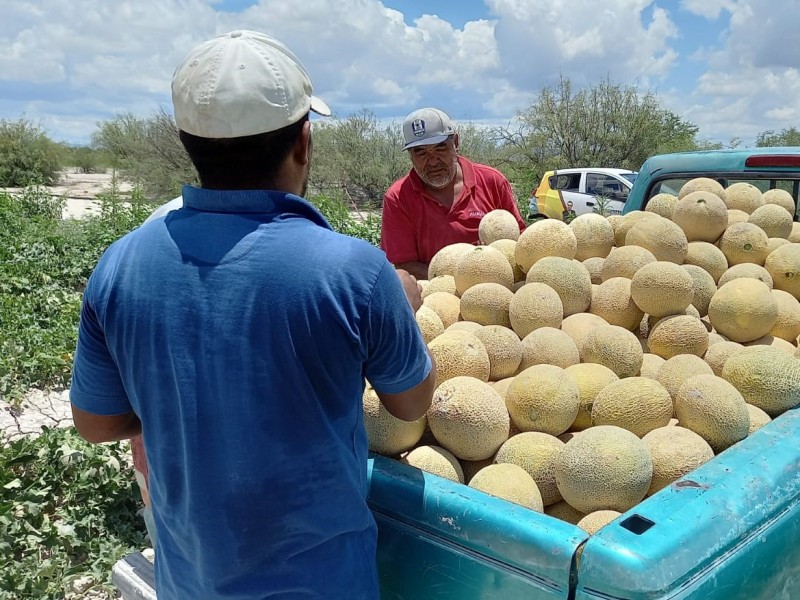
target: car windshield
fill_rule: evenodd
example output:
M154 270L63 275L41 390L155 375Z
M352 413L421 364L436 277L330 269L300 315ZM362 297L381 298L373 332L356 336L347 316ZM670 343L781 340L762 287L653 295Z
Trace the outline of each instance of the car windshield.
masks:
M639 173L624 173L620 175L629 181L633 184L638 174Z

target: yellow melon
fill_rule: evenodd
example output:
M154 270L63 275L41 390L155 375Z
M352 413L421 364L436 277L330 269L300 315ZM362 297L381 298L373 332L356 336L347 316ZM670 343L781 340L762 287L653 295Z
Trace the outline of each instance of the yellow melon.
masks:
M653 478L647 495L652 495L689 473L714 457L714 453L710 445L701 436L689 429L670 425L653 430L646 434L642 439L648 447L653 461Z
M694 294L694 282L692 276L679 265L664 261L658 261L644 266L635 273L631 281L631 296L636 305L644 312L654 317L660 317L682 313L691 304Z
M421 306L417 311L415 315L416 321L423 336L423 340L428 343L444 332L444 327L441 319L437 313L427 306Z
M471 251L475 246L468 243L455 243L446 246L439 250L432 258L428 268L428 279L432 280L436 277L442 275L447 275L454 276L458 258L466 252Z
M620 247L624 246L627 234L633 226L641 221L651 219L655 220L658 216L657 213L635 210L626 214L618 221L612 221L612 227L614 228L615 246Z
M547 506L563 500L555 482L555 462L558 454L564 446L564 442L549 434L538 432L523 432L507 440L500 448L495 457L495 463L500 464L508 463L516 465L522 468L533 478L541 495L543 505Z
M596 213L587 213L579 216L570 222L569 226L575 235L577 242L577 249L574 258L581 261L594 257L604 258L609 254L614 243L614 231L612 226L604 216Z
M770 237L768 240L768 258L770 253L779 247L785 245L792 243L787 239Z
M503 398L487 383L470 376L459 376L446 381L436 388L427 416L431 430L439 444L454 454L457 458L465 460L482 460L494 455L503 443L508 439L509 429L509 416Z
M439 275L428 281L421 295L423 299L429 295L436 292L444 292L456 295L455 278L451 275Z
M792 232L787 240L793 243L800 243L800 222L793 222Z
M530 268L540 259L547 256L557 256L572 260L577 252L577 240L573 231L566 223L552 219L543 219L528 226L517 241L515 252L515 259L520 268L527 273Z
M688 252L688 241L684 232L676 223L661 217L656 217L651 219L641 220L634 225L627 234L625 240L625 245L636 245L647 249L660 261L667 261L682 265Z
M644 352L642 366L640 369L639 376L657 380L658 373L661 367L665 363L665 359L655 354L648 352Z
M728 222L728 213L724 202L715 193L698 190L682 197L675 206L672 217L672 221L679 225L686 235L688 242L695 241L715 242L726 229Z
M800 361L780 350L769 346L752 346L728 358L723 369L722 377L733 385L743 395L746 402L760 408L773 417L800 404Z
M642 364L643 350L637 337L631 332L621 327L612 325L600 325L590 330L580 351L584 362L591 362L601 364L609 368L620 378L636 376L639 372Z
M472 286L482 283L497 283L511 290L514 282L513 271L508 261L502 252L490 246L478 246L463 254L457 259L454 276L457 292L461 295Z
M611 325L617 325L632 331L638 328L644 315L643 311L634 301L631 295L631 279L615 277L605 281L598 286L592 297L589 312L598 315Z
M747 221L758 226L770 237L787 239L791 233L793 220L791 214L780 206L775 204L765 204L755 209Z
M486 349L489 359L490 368L489 381L496 381L513 376L517 371L522 360L523 350L522 342L513 330L499 325L487 325L474 333L481 341Z
M424 298L422 305L427 307L434 311L440 318L445 329L460 319L460 299L456 295L446 292L434 292Z
M434 445L423 445L412 450L400 461L429 473L460 483L464 483L464 476L462 468L455 456L444 448Z
M793 215L796 211L794 201L792 196L788 191L778 188L774 188L762 193L762 197L764 204L773 204L783 207L788 212Z
M697 177L687 181L681 188L678 194L678 199L682 198L691 193L699 191L711 192L721 199L725 200L725 190L721 183L714 179L706 177Z
M542 283L551 287L560 297L563 308L563 315L567 316L585 311L590 306L592 294L591 276L586 268L582 263L565 258L552 256L542 258L529 268L526 279L527 283Z
M472 376L487 382L490 374L490 366L488 354L484 345L474 333L466 331L452 331L441 334L427 345L436 363L436 387L440 386L444 382L452 378L462 376Z
M648 200L644 210L647 212L653 212L665 218L671 219L676 203L677 205L678 200L677 196L667 193L658 193Z
M586 514L574 508L565 501L563 500L552 505L545 507L545 514L566 522L576 525Z
M648 347L649 351L665 359L681 354L693 354L701 358L708 350L708 332L699 318L689 315L672 315L658 320L651 329L648 338Z
M725 191L725 196L724 200L728 209L740 210L749 214L753 213L756 209L764 204L764 201L760 190L751 184L744 182L738 182L728 186Z
M594 401L598 393L611 383L619 380L618 376L608 368L602 365L593 363L581 363L567 367L566 371L574 378L578 387L580 399L578 413L570 429L575 430L583 430L592 426L591 412Z
M702 359L696 355L686 354L673 356L664 363L659 370L657 377L657 381L665 388L674 400L680 388L687 379L696 375L707 374L713 374L712 368Z
M721 250L716 246L707 242L692 242L688 244L687 256L683 264L690 265L695 265L702 268L711 275L716 283L722 275L729 267L727 259Z
M741 344L736 342L725 340L709 347L703 359L711 368L714 375L721 376L724 365L728 358L741 351L746 347Z
M513 380L513 376L511 376L495 381L489 381L490 385L499 393L501 397L505 398L506 393L510 384Z
M493 242L489 245L501 251L511 265L515 284L519 282L524 282L525 278L525 273L517 263L515 258L516 242L515 240L507 239L501 239Z
M739 278L750 278L764 282L771 290L774 285L772 277L764 267L754 263L741 263L732 266L723 273L718 282L719 287L730 281Z
M640 502L648 491L652 479L653 465L647 445L633 433L615 426L594 426L568 442L558 456L556 462L556 484L564 499L577 510L588 513L598 510L614 509L622 513Z
M576 525L591 535L595 534L601 529L612 522L622 514L620 512L612 510L598 510L584 516Z
M364 422L370 451L389 456L397 455L414 447L420 440L425 430L427 423L425 415L416 421L409 422L395 417L388 412L381 402L371 385L367 383L362 398Z
M497 283L476 283L462 293L460 301L460 312L462 320L475 322L484 325L501 325L505 327L510 327L509 307L514 294L509 288Z
M502 209L494 209L485 214L480 220L478 230L479 238L482 244L488 245L498 240L503 239L517 240L520 235L520 228L515 216L509 211Z
M522 349L522 357L519 366L519 373L530 367L539 364L549 364L564 368L580 363L580 354L572 338L562 330L551 327L541 327L533 331L523 338L521 343Z
M772 420L766 412L759 408L751 404L747 404L747 408L749 415L749 427L748 436L770 422Z
M728 209L728 224L730 225L736 223L748 222L749 218L749 214L745 211L733 209Z
M719 241L719 246L731 266L743 263L754 263L763 266L768 254L768 236L760 227L751 223L734 223L728 226Z
M790 293L796 298L800 300L800 243L790 243L776 249L768 255L764 264L765 268L770 274L774 283L774 288L780 290Z
M777 302L768 286L762 282L752 278L739 278L726 283L720 287L711 299L708 315L714 329L732 341L741 342L753 341L767 334L777 322L778 314Z
M673 413L673 404L670 394L657 380L635 376L618 380L604 387L597 395L592 406L591 416L593 425L612 425L623 428L641 437L651 430L668 425Z
M778 317L775 324L769 333L774 336L793 343L800 335L800 303L794 296L787 292L780 290L773 290L772 293L777 302L778 310Z
M701 374L688 378L679 389L675 399L675 412L681 426L693 431L705 439L717 454L748 436L749 427L749 415L743 395L726 380L711 374ZM733 357L728 361L737 359Z
M687 271L693 280L693 288L694 292L691 306L696 308L700 317L706 316L708 311L708 306L713 295L717 289L717 285L713 277L704 268L691 264L683 264L682 268Z
M637 270L647 264L656 262L656 258L653 253L646 249L638 246L623 246L613 248L610 254L606 258L603 263L601 271L601 280L605 281L614 277L623 277L631 279Z
M564 314L562 301L558 293L551 287L543 283L527 283L514 293L509 305L509 317L512 328L521 339L536 329L542 327L560 327Z
M602 283L602 271L605 260L605 258L597 257L593 257L583 260L582 262L589 272L592 284L598 284Z
M568 334L574 342L583 360L583 356L582 349L588 334L595 327L608 324L602 317L589 313L578 313L562 319L561 330Z
M542 498L534 480L525 470L515 464L495 464L485 467L476 473L470 481L469 486L485 493L525 507L537 512L543 512Z
M450 325L445 328L445 332L460 331L468 331L474 333L481 329L484 326L479 323L472 321L456 321Z
M464 483L468 484L477 473L482 469L494 463L494 458L493 456L489 458L477 461L459 460L459 462L462 468L464 477Z
M797 349L792 343L781 338L770 335L766 335L754 341L744 343L744 347L755 346L769 346L783 351L793 356Z
M573 423L578 412L580 396L576 382L564 369L551 365L542 364L529 367L515 377L509 387L505 397L505 402L513 423L522 431L538 431L555 435L563 433Z

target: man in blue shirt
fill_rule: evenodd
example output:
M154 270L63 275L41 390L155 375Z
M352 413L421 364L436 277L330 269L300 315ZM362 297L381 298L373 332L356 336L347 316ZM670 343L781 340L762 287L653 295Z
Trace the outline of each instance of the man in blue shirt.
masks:
M432 395L436 368L413 317L421 301L416 280L390 265L381 251L365 242L333 232L323 217L304 198L312 150L309 110L329 115L327 107L313 96L310 77L294 55L279 42L258 32L236 31L215 38L195 48L175 72L172 87L175 115L181 138L200 176L201 188L184 187L182 208L149 222L114 243L101 258L85 291L71 389L74 422L79 432L92 443L123 439L142 433L149 467L149 486L157 534L156 586L159 599L377 598L376 525L367 506L367 443L361 401L365 378L371 382L388 411L401 419L415 420L425 414Z

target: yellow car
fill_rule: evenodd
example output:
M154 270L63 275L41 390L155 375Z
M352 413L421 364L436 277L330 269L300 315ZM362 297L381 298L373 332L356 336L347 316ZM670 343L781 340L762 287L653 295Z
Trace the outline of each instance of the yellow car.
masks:
M528 215L529 219L550 218L569 221L579 215L602 211L602 215L621 214L637 173L624 169L593 167L595 168L571 168L547 171L531 197Z
M551 188L550 183L555 171L547 171L543 176L538 187L533 190L529 203L528 219L533 219L545 217L554 219L563 220L563 215L567 208L561 195L560 190Z

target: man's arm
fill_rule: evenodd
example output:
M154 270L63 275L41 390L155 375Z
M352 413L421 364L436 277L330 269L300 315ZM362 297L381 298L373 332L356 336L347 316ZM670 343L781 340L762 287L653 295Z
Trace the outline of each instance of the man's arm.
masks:
M141 423L135 413L129 412L124 414L107 416L94 414L81 410L73 404L72 407L73 422L79 434L90 443L100 443L128 439L141 433Z
M526 224L520 213L518 204L517 203L510 184L504 176L499 188L500 204L498 207L509 211L514 216L518 223L521 232L525 230Z
M405 392L394 394L388 394L376 391L379 399L388 412L398 419L411 422L420 418L425 415L431 403L433 393L435 389L436 375L436 362L428 349L428 354L431 361L431 369L427 377L415 387Z
M398 269L404 270L411 274L418 280L428 280L428 269L429 265L426 263L418 261L410 261L412 262L396 263L394 266Z

